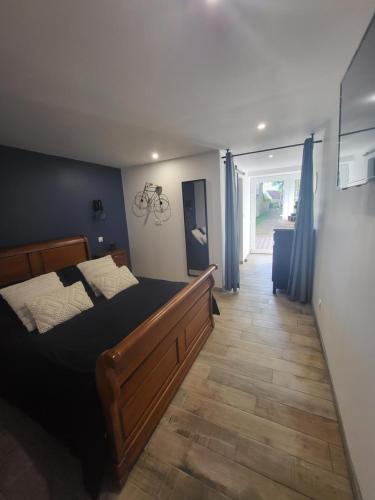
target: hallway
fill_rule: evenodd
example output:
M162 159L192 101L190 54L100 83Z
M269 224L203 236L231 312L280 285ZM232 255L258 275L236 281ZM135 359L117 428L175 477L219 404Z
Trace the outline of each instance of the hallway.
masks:
M241 291L238 295L216 293L222 316L215 318L216 327L131 473L127 484L118 497L106 496L102 498L119 498L125 500L225 499L262 500L284 499L351 500L352 496L328 375L310 307L289 302L285 296L272 296L271 257L267 255L252 255L247 263L241 266Z

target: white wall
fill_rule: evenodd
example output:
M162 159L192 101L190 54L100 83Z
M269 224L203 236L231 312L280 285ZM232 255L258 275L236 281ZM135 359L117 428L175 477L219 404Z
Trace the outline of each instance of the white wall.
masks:
M225 262L225 216L226 194L225 185L226 179L225 168L225 164L223 158L225 151L221 150L220 153L220 202L221 210L222 232L222 236L221 251L223 262L223 266L221 276L221 280L224 286L225 282L224 270Z
M243 184L243 180L242 176L238 176L237 183L237 210L238 232L239 257L239 261L242 262L244 261L243 250L243 238L244 224L243 222L244 218L243 197L244 191Z
M175 281L185 281L193 279L187 276L186 267L186 255L181 183L185 181L206 178L209 249L210 263L215 263L220 267L215 274L216 286L222 287L222 231L220 185L220 161L219 150L210 153L123 169L122 172L131 259L134 272L141 276L164 279ZM151 215L146 224L144 218L135 217L132 212L132 205L135 194L142 189L146 181L152 182L162 186L164 193L168 195L172 210L171 219L160 226L155 225Z
M250 181L248 176L244 175L238 175L238 202L237 200L238 207L237 214L238 218L239 244L239 259L242 264L246 260L250 252Z
M338 112L326 126L322 152L322 165L318 180L317 213L317 242L313 302L326 351L351 456L364 500L373 500L375 496L374 468L375 460L375 434L374 430L375 414L375 252L375 182L345 191L336 191ZM319 299L323 301L319 309Z
M250 179L247 175L243 179L243 250L243 259L247 258L250 252Z

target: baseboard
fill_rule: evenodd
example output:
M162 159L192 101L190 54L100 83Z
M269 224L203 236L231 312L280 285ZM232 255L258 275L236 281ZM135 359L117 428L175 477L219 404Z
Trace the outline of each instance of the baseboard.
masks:
M344 428L341 414L337 399L332 377L329 365L327 354L317 318L313 304L312 306L313 314L323 355L325 359L328 371L329 380L333 395L336 412L338 416L338 420L339 430L342 437L345 457L348 465L349 478L352 487L355 500L363 500L363 498L356 475L354 466L352 461Z

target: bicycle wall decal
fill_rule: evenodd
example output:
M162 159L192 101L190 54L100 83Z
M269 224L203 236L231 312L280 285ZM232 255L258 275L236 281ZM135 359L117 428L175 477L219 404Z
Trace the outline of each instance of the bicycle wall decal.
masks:
M149 216L152 212L154 215L156 224L160 224L169 220L171 213L170 203L168 197L164 194L162 194L162 187L146 181L143 191L137 193L134 198L132 209L135 216L140 217Z

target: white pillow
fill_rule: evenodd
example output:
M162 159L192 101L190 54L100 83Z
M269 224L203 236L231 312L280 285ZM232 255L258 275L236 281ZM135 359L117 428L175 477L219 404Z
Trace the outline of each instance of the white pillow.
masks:
M57 325L62 323L88 309L93 307L93 303L87 294L81 281L73 284L73 285L54 290L47 294L42 295L27 304L28 307L36 323L39 333L44 333Z
M59 278L55 272L51 272L30 279L24 282L9 286L0 290L0 294L6 301L17 315L29 332L30 332L36 329L36 324L29 310L25 304L29 302L40 295L47 293L55 289L59 289L64 288Z
M196 228L191 231L193 235L200 244L203 245L207 244L207 236L200 231L200 229Z
M122 266L107 274L94 278L94 284L107 299L110 299L120 292L130 287L139 283L139 282L131 272L126 266Z
M100 292L93 283L94 278L107 274L117 269L117 267L110 255L97 259L87 261L77 264L77 266L84 276L86 280L94 292L96 296L100 296Z

